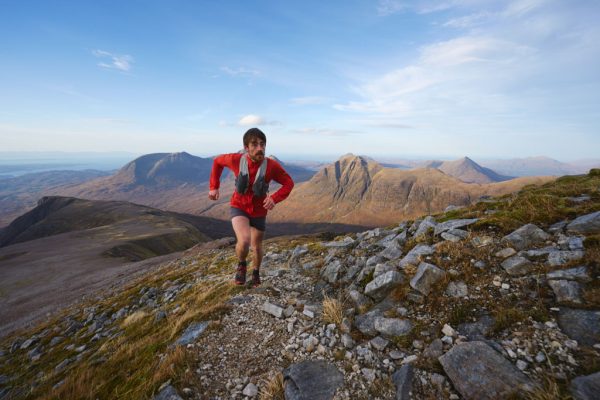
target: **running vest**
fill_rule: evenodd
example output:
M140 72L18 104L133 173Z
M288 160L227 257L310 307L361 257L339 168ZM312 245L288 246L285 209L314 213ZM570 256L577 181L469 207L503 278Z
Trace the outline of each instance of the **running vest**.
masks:
M236 190L239 194L243 194L247 191L249 184L249 174L247 158L244 153L240 159L239 173L235 181ZM265 176L267 165L267 157L265 157L257 173L252 189L255 196L262 197L268 193L269 185L265 180Z

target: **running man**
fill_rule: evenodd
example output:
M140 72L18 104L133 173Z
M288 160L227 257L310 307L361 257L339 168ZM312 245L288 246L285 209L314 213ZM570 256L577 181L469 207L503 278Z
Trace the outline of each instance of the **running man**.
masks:
M293 180L278 162L273 159L265 157L266 136L259 128L251 128L243 136L244 153L232 153L220 155L214 158L210 179L210 189L208 198L216 201L219 197L220 178L224 167L230 168L236 177L236 188L230 200L230 212L233 229L237 238L236 253L239 261L235 278L235 284L242 285L246 284L247 257L251 247L253 252L254 267L251 282L254 287L260 285L260 267L263 256L263 249L262 245L266 227L266 216L268 211L273 209L275 205L288 197L294 185ZM281 188L271 195L268 191L268 186L271 179L281 184Z

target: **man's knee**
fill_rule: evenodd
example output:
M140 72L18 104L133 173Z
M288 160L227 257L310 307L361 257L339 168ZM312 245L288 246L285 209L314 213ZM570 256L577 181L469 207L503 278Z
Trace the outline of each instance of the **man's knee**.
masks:
M248 251L251 245L250 238L243 238L239 240L238 241L237 245L244 251Z

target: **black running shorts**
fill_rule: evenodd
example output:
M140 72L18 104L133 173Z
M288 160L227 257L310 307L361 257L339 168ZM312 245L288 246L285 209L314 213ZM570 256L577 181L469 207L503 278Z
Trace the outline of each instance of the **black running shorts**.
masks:
M248 218L250 226L256 228L256 229L264 232L266 229L266 217L252 217L244 211L240 209L235 207L230 207L230 214L231 218L241 216Z

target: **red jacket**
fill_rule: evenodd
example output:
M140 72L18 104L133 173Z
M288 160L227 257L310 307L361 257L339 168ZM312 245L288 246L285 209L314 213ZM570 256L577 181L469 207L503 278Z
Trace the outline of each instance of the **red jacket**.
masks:
M260 197L253 196L252 187L258 170L262 162L254 162L245 154L243 155L247 157L249 174L249 184L246 193L240 194L234 191L230 203L232 207L238 208L244 211L252 217L263 217L267 215L267 211L263 206L263 202L266 196ZM267 157L267 166L265 174L265 180L268 184L272 179L282 185L281 188L271 195L271 197L275 203L279 203L288 197L294 185L292 178L289 175L277 161ZM220 178L224 167L228 167L234 174L237 177L239 173L239 166L242 155L241 153L222 154L214 158L210 179L210 190L220 189Z

